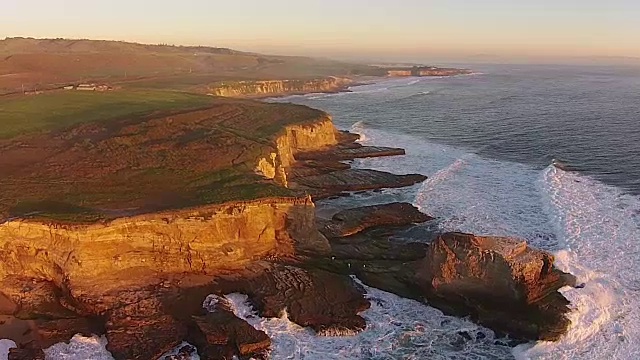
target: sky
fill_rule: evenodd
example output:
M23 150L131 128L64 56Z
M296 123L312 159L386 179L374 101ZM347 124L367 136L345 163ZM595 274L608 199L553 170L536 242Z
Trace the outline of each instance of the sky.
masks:
M426 57L459 59L491 57L514 58L537 58L615 56L640 57L640 0L329 0L55 0L0 0L0 38L18 36L42 38L81 38L123 40L147 43L166 43L180 45L206 45L269 53L354 58L409 60Z

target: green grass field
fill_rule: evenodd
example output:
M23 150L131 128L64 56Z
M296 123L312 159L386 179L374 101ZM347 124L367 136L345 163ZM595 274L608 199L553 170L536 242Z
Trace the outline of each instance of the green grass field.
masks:
M251 100L221 98L173 91L146 89L102 92L60 91L28 96L0 98L0 147L7 150L0 158L0 220L6 217L30 218L68 224L104 221L120 216L259 198L301 196L298 192L286 188L256 173L255 168L260 158L269 156L275 149L275 140L287 125L313 123L326 116L323 112L299 105L256 102ZM76 132L73 127L88 122L104 124ZM201 113L172 117L171 113L207 108ZM177 122L161 120L173 117Z
M86 92L71 90L10 98L0 99L0 138L7 138L27 133L53 130L67 127L76 124L86 122L111 120L128 116L142 116L157 112L184 110L204 107L212 103L212 98L208 96L178 92L146 90L131 91Z

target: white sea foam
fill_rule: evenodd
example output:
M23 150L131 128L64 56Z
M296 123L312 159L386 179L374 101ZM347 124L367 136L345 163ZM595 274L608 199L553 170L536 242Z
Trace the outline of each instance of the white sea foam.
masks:
M114 360L112 354L106 350L107 340L105 336L100 336L85 337L81 335L76 335L67 343L59 343L54 345L49 348L44 350L46 360ZM186 345L191 345L186 342L184 342L173 350L162 355L159 359L164 359L165 356L177 355L180 348ZM201 360L197 353L191 356L190 360ZM2 357L1 340L0 343L0 359L7 359Z
M54 345L49 348L44 350L46 360L113 360L112 356L106 349L107 340L105 336L100 337L96 336L90 337L86 337L79 335L75 335L70 341L69 343L59 343Z
M185 346L193 346L187 342L184 342L172 350L164 354L157 359L162 360L168 357L175 356L179 355L179 350ZM197 352L197 350L195 353L190 356L189 360L199 360L201 359Z
M415 204L424 211L443 219L439 224L442 230L523 237L534 245L555 253L557 266L576 275L585 286L580 289L562 289L563 294L572 302L571 329L559 342L521 345L512 353L519 359L640 359L640 242L640 200L590 178L552 166L542 171L520 164L484 159L463 150L426 142L422 139L367 128L361 124L355 131L364 134L367 143L391 146L401 144L406 147L408 156L391 160L382 158L357 161L358 165L399 173L418 171L432 176L415 193Z
M576 309L572 314L572 325L568 334L557 343L543 343L532 347L522 346L515 351L519 359L640 359L640 276L638 272L640 264L640 223L638 216L640 209L640 200L636 197L625 194L616 188L608 186L590 178L554 167L549 167L544 172L541 182L542 191L547 203L547 210L566 249L557 254L558 266L578 276L579 281L585 283L585 288L566 290L565 295Z
M236 315L246 320L256 328L264 331L272 338L272 359L411 359L502 359L510 356L510 348L497 344L493 333L466 320L444 315L439 311L412 300L405 299L383 291L364 286L373 306L361 314L367 321L367 329L354 336L321 336L290 321L285 311L279 318L265 319L257 316L249 304L246 295L238 294L230 294L226 297L232 302Z
M16 347L16 343L10 340L6 339L0 339L0 360L7 360L9 351L12 348Z
M508 236L518 236L526 239L533 244L551 250L558 250L553 226L549 223L536 182L540 171L521 164L484 159L467 151L444 145L428 142L408 135L394 134L381 130L363 127L351 129L364 135L366 139L365 143L383 146L396 146L400 144L406 149L407 155L403 157L362 159L355 162L355 166L375 169L397 173L419 172L430 177L417 189L402 190L415 192L412 200L418 208L441 219L440 226L444 231L459 231Z

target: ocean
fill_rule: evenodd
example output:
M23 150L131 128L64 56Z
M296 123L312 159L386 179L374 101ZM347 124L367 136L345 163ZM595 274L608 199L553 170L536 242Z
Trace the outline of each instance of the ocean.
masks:
M351 92L297 96L270 100L308 105L331 113L337 126L361 134L363 144L406 148L407 156L356 160L353 167L371 168L396 173L421 173L430 177L424 183L408 188L356 194L351 197L318 202L319 212L329 215L334 209L395 201L409 201L437 219L436 231L461 231L487 235L516 236L555 254L557 267L576 275L585 288L561 290L572 304L570 332L556 343L527 343L514 348L488 330L465 319L447 316L432 307L366 286L373 307L362 314L368 322L367 330L353 337L318 337L284 317L266 320L255 315L242 294L228 294L238 314L273 337L273 359L603 359L640 359L640 68L549 66L473 66L474 75L445 78L406 78L390 79L351 88ZM110 359L104 348L104 338L76 338L69 344L60 344L46 351L51 358L72 359Z
M265 321L265 326L282 338L282 351L276 351L274 358L339 359L640 359L640 68L581 66L493 66L472 66L476 74L449 78L409 78L391 79L353 88L347 93L297 96L274 100L308 105L331 113L338 127L360 133L364 144L404 147L408 154L403 157L356 160L356 167L372 168L400 174L418 172L430 177L425 183L411 188L387 190L318 204L319 208L355 206L393 201L408 201L437 218L439 230L522 237L532 245L556 254L557 267L576 275L585 288L562 290L572 304L572 325L567 335L555 343L532 343L510 348L488 330L461 319L446 316L427 306L370 288L370 297L383 299L364 314L370 324L368 330L352 339L306 340Z

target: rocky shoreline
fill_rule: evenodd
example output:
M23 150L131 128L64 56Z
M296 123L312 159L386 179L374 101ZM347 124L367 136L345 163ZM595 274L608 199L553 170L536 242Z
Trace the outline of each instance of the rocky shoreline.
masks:
M426 176L418 174L398 175L373 170L353 169L346 161L361 157L402 156L403 149L360 146L357 135L335 131L335 142L321 149L306 145L300 136L287 137L299 151L284 154L282 149L263 165L263 172L271 172L293 190L306 193L312 197L280 201L225 205L184 217L190 222L223 220L213 227L223 236L235 236L222 228L225 221L235 221L237 214L250 214L240 225L251 230L220 247L195 249L190 242L174 242L185 234L182 230L166 235L167 242L154 242L153 263L144 264L146 260L90 276L83 273L92 261L107 261L70 251L62 269L57 261L43 267L50 255L47 248L10 252L16 268L12 274L5 265L0 296L0 313L25 323L29 330L15 340L20 347L11 350L9 360L44 359L43 350L56 343L69 341L74 334L105 335L108 341L107 348L116 359L156 359L185 341L194 345L202 359L267 358L271 343L268 336L234 314L224 294L245 293L260 317L279 317L285 310L291 321L314 330L320 336L350 335L366 329L366 322L359 314L370 306L364 289L350 277L356 275L364 284L423 302L452 315L465 316L516 341L557 340L568 328L569 303L557 290L564 286L575 286L575 278L556 269L551 254L530 248L522 240L455 233L435 234L418 242L399 243L392 239L396 234L435 219L404 202L341 210L330 219L315 219L312 199L347 196L350 192L409 186L425 180ZM279 221L255 225L250 211L262 213L264 207L272 210ZM235 267L224 261L218 266L210 265L220 256L241 259ZM249 249L239 242L255 238L255 246ZM177 271L163 272L155 268L163 264ZM176 219L158 220L174 227ZM194 348L183 348L182 354L193 352Z
M345 78L335 77L331 77L303 80L290 79L280 80L240 81L234 81L222 82L212 85L207 88L207 94L213 96L232 97L261 98L282 96L299 95L311 93L335 93L347 91L348 87L354 85L353 79Z

